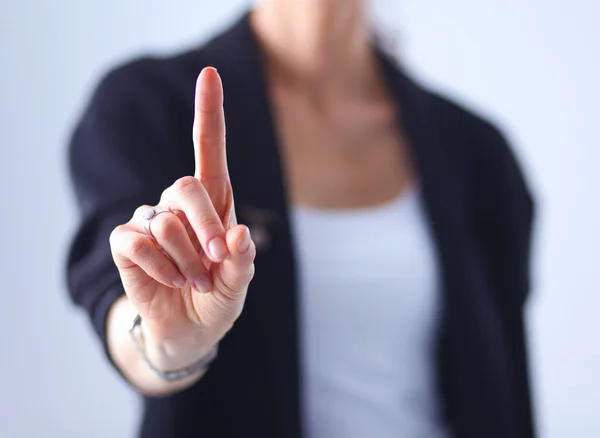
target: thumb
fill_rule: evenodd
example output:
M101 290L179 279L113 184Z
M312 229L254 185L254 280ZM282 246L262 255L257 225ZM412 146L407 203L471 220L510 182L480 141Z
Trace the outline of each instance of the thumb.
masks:
M253 241L252 241L248 227L244 225L237 225L226 231L226 241L230 254L228 258L216 267L217 273L214 284L217 293L221 293L227 298L235 300L245 297L248 286L254 275L254 261L256 253L256 249Z

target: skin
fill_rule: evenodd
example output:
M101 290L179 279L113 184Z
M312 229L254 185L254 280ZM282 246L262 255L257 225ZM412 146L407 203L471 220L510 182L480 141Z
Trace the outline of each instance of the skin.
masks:
M107 334L110 354L123 373L141 392L151 396L162 396L184 389L202 377L203 372L175 382L162 381L150 371L135 349L128 332L132 319L138 312L142 318L143 345L152 364L161 370L181 369L203 358L232 326L242 311L248 287L254 272L255 247L246 226L237 224L234 213L233 196L226 163L225 126L222 83L215 69L206 67L198 77L193 132L196 161L195 175L181 178L163 192L159 205L177 212L159 214L151 223L152 238L145 230L141 214L147 206L141 206L129 222L116 228L109 239L114 259L127 294L113 305L108 316ZM401 193L413 180L406 144L397 122L397 113L370 47L366 2L359 0L261 0L251 16L251 23L261 44L270 96L273 102L287 182L288 196L291 202L321 208L359 208L385 203Z

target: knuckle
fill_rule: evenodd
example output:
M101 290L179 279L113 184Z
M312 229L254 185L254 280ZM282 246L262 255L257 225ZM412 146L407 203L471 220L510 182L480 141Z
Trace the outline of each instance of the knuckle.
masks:
M109 236L109 245L113 253L122 250L124 240L126 235L127 230L125 225L122 224L115 227L111 232Z
M112 230L109 236L109 244L111 248L115 248L118 246L118 242L121 234L122 234L122 225L119 225Z
M151 207L147 205L141 205L135 210L131 219L133 220L138 217L142 215L144 211Z
M161 239L171 239L178 235L180 231L180 227L179 220L174 214L169 214L165 213L157 216L152 222L152 232L155 237Z
M150 249L149 242L146 238L142 236L137 235L131 237L128 242L128 249L127 251L131 259L136 259L136 260L145 258L148 254Z
M220 227L222 225L220 221L217 217L211 215L211 216L202 217L198 219L198 226L202 229L212 229Z
M163 204L164 202L168 200L172 193L174 184L168 187L163 190L160 196L159 204Z
M175 182L172 187L175 194L179 196L184 197L194 192L198 189L198 185L200 184L199 180L191 176L184 176Z
M221 138L212 134L204 133L202 133L198 135L198 139L199 143L205 146L210 147L216 147L221 145Z
M219 115L219 114L222 109L222 105L209 105L202 108L198 108L198 114L201 116L200 119L201 120L205 118L211 118ZM207 93L200 93L203 95L212 100L212 96ZM205 123L200 123L202 129L207 123Z

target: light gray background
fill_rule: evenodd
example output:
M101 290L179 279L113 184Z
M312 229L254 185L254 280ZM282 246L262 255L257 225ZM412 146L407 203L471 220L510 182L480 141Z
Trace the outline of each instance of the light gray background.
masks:
M73 229L75 214L65 174L65 142L70 125L102 72L115 63L142 52L169 52L200 41L235 16L247 2L240 0L207 1L181 0L65 0L61 1L3 0L0 4L0 156L2 201L0 223L2 229L0 327L0 437L132 437L139 411L135 396L106 364L86 320L68 302L64 288L63 267L67 242ZM596 190L600 187L598 125L600 34L597 27L600 5L596 0L497 0L381 0L376 4L381 28L396 40L398 52L420 79L493 117L508 131L540 201L534 277L534 298L530 301L529 326L536 411L542 437L600 437L600 297L598 284L600 236L600 209Z

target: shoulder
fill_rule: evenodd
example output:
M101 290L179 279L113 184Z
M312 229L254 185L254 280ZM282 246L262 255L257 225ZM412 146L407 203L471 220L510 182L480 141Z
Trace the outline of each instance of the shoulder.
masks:
M191 93L189 86L194 84L197 68L201 65L201 61L197 55L200 51L195 51L168 57L148 56L139 57L109 68L107 72L103 74L92 95L91 103L103 106L107 105L115 109L134 102L142 104L148 101L165 101L178 98L184 89L187 93Z
M214 35L211 39L180 52L169 55L146 54L109 67L102 75L93 90L88 108L105 109L122 113L128 108L135 107L145 111L168 112L182 108L189 112L192 107L196 79L203 67L212 66L228 71L240 66L236 65L235 47L236 31L240 28L239 24Z
M166 92L175 92L184 85L189 94L189 85L193 85L200 71L207 66L223 66L231 61L229 53L236 50L236 42L240 39L238 35L243 27L240 23L236 23L204 42L174 54L163 56L152 54L137 57L109 68L102 77L96 89L96 94L101 96L115 94L122 96L141 91L148 92L155 96L164 96Z
M440 145L439 152L449 170L453 170L469 183L480 184L496 184L498 189L504 189L508 186L501 181L507 178L524 184L522 172L515 153L501 129L495 123L463 104L426 87L412 77L395 59L384 56L384 63L391 74L391 79L402 104L408 105L407 111L413 114L413 126L425 125L430 135L428 140Z
M495 187L495 191L505 190L513 192L518 191L523 192L523 196L530 197L529 190L519 158L502 129L494 122L470 109L465 105L452 100L440 94L430 91L426 91L430 110L439 132L440 138L446 143L446 147L452 148L451 153L458 154L464 171L471 176L472 183L482 184Z
M175 54L161 56L154 54L143 55L109 67L100 77L92 91L81 115L80 124L100 123L105 129L144 129L156 133L160 130L165 136L178 132L192 123L195 84L198 74L205 67L211 65L211 55L212 40L199 46Z
M433 91L426 91L430 109L438 127L444 135L457 140L461 144L470 147L470 153L477 156L488 154L496 156L511 154L512 151L504 134L497 124L479 114L465 105Z

